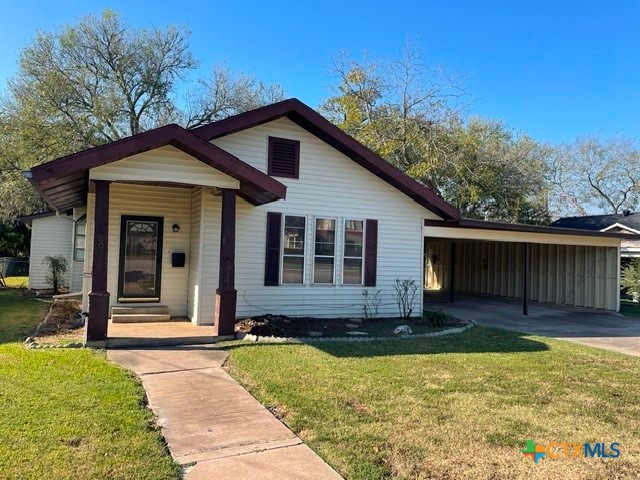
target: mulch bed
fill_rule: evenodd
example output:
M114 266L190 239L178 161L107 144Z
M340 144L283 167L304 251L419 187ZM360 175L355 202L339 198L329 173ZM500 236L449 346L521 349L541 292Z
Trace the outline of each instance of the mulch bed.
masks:
M81 311L81 302L77 300L66 300L56 299L52 304L50 310L42 323L38 326L36 334L38 336L54 335L67 332L78 329L84 326L84 319L79 315Z
M348 324L358 324L362 322L362 319L344 318L291 317L280 315L274 315L268 314L260 316L244 319L237 322L235 329L238 332L262 336L291 337L306 337L310 336L309 332L318 332L325 336L341 336L354 329L346 326Z

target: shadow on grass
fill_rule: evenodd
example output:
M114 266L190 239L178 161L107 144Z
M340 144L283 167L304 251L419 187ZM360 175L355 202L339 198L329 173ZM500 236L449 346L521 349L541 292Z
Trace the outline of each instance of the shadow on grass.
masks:
M537 352L549 350L548 344L528 338L526 334L497 328L475 327L463 333L437 337L410 339L395 339L367 342L344 342L330 341L307 344L312 347L339 358L358 358L405 355L417 355L451 353L502 353ZM295 345L284 343L275 344L267 343L235 343L237 344L221 345L220 348L229 351L238 348L266 348L285 345Z

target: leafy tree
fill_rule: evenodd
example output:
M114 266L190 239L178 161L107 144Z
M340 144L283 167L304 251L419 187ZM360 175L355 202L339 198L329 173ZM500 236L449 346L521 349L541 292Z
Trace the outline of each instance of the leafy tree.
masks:
M0 223L0 257L25 257L29 255L30 237L30 230L23 224L16 222L12 223Z
M0 102L0 221L47 208L35 190L22 177L21 172L41 163L71 153L112 141L171 122L177 122L192 127L283 98L283 92L280 86L263 84L250 75L236 74L225 67L214 67L211 79L201 78L194 90L187 80L198 64L189 50L189 31L183 27L172 25L163 28L135 29L112 10L105 10L101 16L90 15L71 25L66 25L52 32L39 32L28 46L21 51L18 74L8 82L7 95ZM187 91L186 100L182 101L181 91Z
M501 123L482 119L463 120L464 79L454 75L446 75L442 68L426 67L419 52L406 44L399 58L388 62L357 62L348 56L340 56L331 67L339 80L335 95L324 102L320 109L337 125L402 170L435 190L469 217L543 224L549 221L546 202L545 161L550 149L525 136L517 136Z
M621 286L629 292L633 297L636 302L640 296L640 258L634 258L624 269L621 274Z
M551 179L554 189L554 210L560 214L569 214L586 215L596 210L606 213L620 214L624 209L635 210L638 205L640 189L640 149L636 141L621 135L610 138L604 138L598 135L590 135L578 139L572 144L560 145L556 150L551 162Z

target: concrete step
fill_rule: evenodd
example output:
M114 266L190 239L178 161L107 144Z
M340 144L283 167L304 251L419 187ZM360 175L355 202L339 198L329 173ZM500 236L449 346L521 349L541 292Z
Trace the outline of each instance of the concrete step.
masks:
M156 304L148 305L150 304L144 304L140 305L123 305L113 306L111 310L111 315L118 314L168 314L169 310L166 305Z
M111 317L112 323L138 323L161 322L167 322L171 321L171 316L167 313L158 314L156 313L113 313Z

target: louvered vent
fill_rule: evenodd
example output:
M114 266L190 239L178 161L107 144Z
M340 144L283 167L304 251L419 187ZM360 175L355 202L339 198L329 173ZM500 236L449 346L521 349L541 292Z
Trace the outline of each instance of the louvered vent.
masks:
M300 142L295 140L285 139L273 137L269 137L269 167L268 171L269 175L280 177L294 178L298 178L299 172L299 160Z

